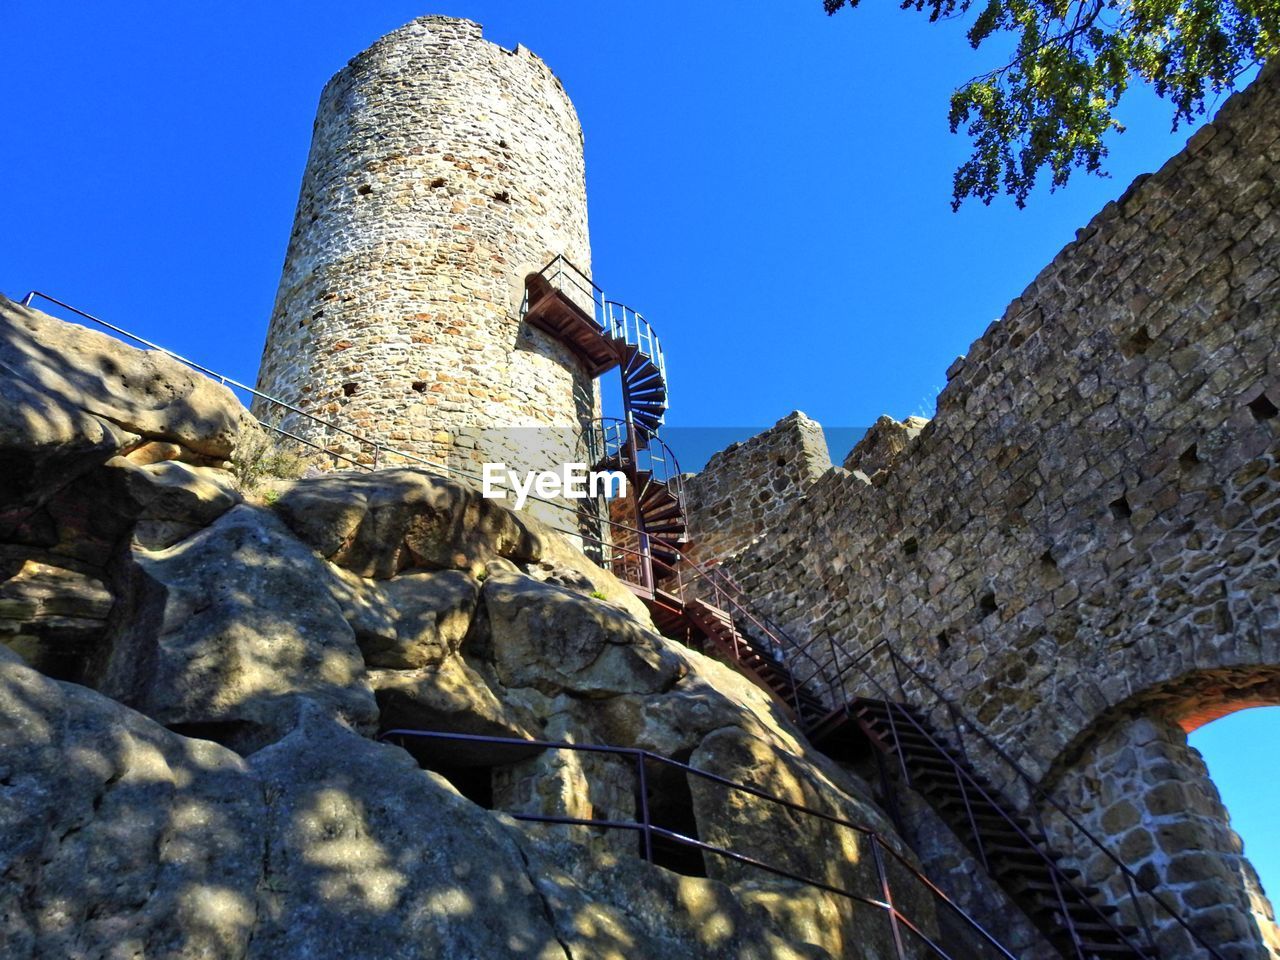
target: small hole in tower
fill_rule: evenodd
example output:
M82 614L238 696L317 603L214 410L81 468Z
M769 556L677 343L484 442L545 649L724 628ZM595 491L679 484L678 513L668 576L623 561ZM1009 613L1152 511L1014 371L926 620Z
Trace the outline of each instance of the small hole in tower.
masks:
M343 383L342 390L343 394L348 397L356 395L358 387L354 382Z
M950 649L951 645L951 641L947 631L945 629L938 633L936 638L938 647L940 653L944 653Z
M1125 495L1121 496L1109 504L1110 511L1115 519L1122 520L1129 518L1132 514L1132 509Z
M369 184L361 184L357 189L357 194L362 195L369 195L372 191L372 186Z
M425 392L427 385L425 381L414 381L411 385L412 391L420 393Z
M785 456L778 456L775 461L775 465L780 468L785 467L787 462Z
M503 149L507 149L509 146L508 142L504 139L499 139L498 146Z
M503 190L498 192L493 195L493 199L496 201L509 204L511 201L511 194L507 191Z
M1052 555L1051 550L1045 550L1040 556L1039 561L1042 567L1048 570L1057 568L1057 562Z
M979 603L980 616L984 618L997 611L998 607L994 592L989 591L980 598Z
M1280 411L1265 393L1261 393L1247 405L1256 420L1262 421L1274 418Z
M446 184L446 179L437 177L430 181L430 188L435 189L443 188Z
M1179 465L1184 469L1190 469L1201 462L1198 453L1197 444L1193 443L1180 454L1178 458Z
M1154 343L1145 326L1135 332L1122 346L1122 352L1125 356L1130 357L1145 353Z
M918 541L916 537L912 536L904 540L902 545L903 551L906 556L913 556L917 554L919 549Z

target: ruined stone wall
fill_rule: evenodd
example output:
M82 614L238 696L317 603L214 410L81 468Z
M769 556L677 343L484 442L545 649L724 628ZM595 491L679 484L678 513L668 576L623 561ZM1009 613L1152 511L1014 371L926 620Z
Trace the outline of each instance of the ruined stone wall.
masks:
M1098 214L950 370L935 418L876 485L857 474L832 470L742 555L725 564L768 614L816 650L861 651L885 637L921 668L984 729L1037 776L1099 735L1101 721L1119 708L1173 719L1218 703L1280 702L1275 681L1280 674L1280 448L1280 363L1275 346L1280 325L1280 71L1272 67L1190 140L1187 149ZM1187 906L1228 900L1208 872L1199 891L1178 890ZM1264 916L1242 916L1254 946L1236 954L1256 956ZM974 759L1007 788L1008 771L986 753Z
M332 78L322 95L299 202L259 374L258 389L329 421L421 456L461 466L490 459L534 468L570 460L577 433L596 405L594 383L568 349L520 321L524 277L562 253L584 270L590 270L581 129L572 104L551 69L523 46L511 52L486 41L475 22L425 16L379 40ZM283 426L304 436L355 453L352 443L298 416L285 416ZM280 414L261 403L254 411L265 420ZM559 428L511 434L507 428Z
M686 553L697 562L711 562L737 551L767 529L772 529L788 507L800 497L807 487L832 467L821 425L796 410L767 430L743 442L733 444L711 458L701 472L685 479L686 510L693 541Z
M1273 910L1249 861L1199 753L1187 744L1187 736L1178 724L1158 717L1144 716L1136 718L1124 717L1096 737L1048 785L1081 826L1100 839L1127 865L1141 884L1162 883L1162 895L1194 916L1200 931L1212 931L1214 943L1248 942L1254 935L1245 919L1251 914L1261 918L1258 928L1271 951L1280 953L1280 933L1275 926ZM1054 810L1047 810L1048 823L1064 840L1062 849L1071 854L1086 883L1106 888L1112 900L1122 905L1122 920L1138 927L1143 921L1125 894L1123 876L1109 859ZM1194 956L1196 948L1184 932L1164 923L1161 946L1166 956Z

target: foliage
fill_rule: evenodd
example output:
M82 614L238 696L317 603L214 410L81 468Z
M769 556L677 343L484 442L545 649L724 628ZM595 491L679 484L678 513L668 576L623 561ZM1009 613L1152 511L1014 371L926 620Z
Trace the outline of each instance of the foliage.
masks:
M1252 66L1267 61L1280 43L1280 0L977 0L901 0L902 8L928 13L930 21L968 19L967 40L975 49L990 39L1012 34L1014 51L1008 63L968 81L951 96L950 123L953 134L963 126L975 145L972 155L954 174L953 209L970 196L989 204L1001 191L1012 196L1021 208L1042 170L1048 168L1053 188L1064 186L1076 167L1100 175L1107 150L1103 135L1124 129L1114 116L1114 109L1134 77L1150 82L1157 94L1172 103L1174 129L1204 113L1206 96L1233 89L1238 78ZM860 0L823 0L829 14Z
M263 427L241 436L231 461L231 471L241 489L250 492L255 491L266 479L296 479L302 477L311 464L311 459L293 442L281 440Z

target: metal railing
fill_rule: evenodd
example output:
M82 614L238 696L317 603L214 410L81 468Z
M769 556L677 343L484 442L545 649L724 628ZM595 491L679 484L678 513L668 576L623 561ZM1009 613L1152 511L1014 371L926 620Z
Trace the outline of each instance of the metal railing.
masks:
M1038 833L1047 836L1042 811L1046 805L1054 810L1087 844L1106 858L1122 878L1125 895L1116 905L1130 904L1144 940L1143 949L1157 951L1154 923L1161 918L1174 923L1215 960L1225 960L1220 952L1202 940L1175 908L1146 884L1099 838L1087 828L1047 791L988 734L971 721L920 669L905 658L886 640L881 639L840 670L841 678L854 668L887 699L891 692L863 662L877 655L887 658L900 703L909 703L908 688L913 680L932 699L932 715L940 713L949 719L949 734L955 739L955 747L939 741L907 711L903 711L917 733L925 736L950 761L965 785L1004 811L951 755L956 746L967 761L974 740L1025 788L1030 801L1028 805ZM1066 884L1082 894L1079 887L1068 878L1063 878ZM909 786L910 780L904 764L903 772ZM965 740L965 730L970 733L970 741ZM987 854L981 853L985 865Z
M603 334L610 329L605 307L604 291L583 271L562 255L558 255L538 272L547 282L552 289L560 293L586 315L591 318ZM529 305L527 288L521 311L522 315L528 311Z
M652 326L639 312L619 301L608 299L603 290L583 271L562 255L558 255L539 272L552 289L560 293L593 320L604 336L634 346L654 363L655 367L665 380L666 375L665 360L661 344ZM521 314L528 311L527 291Z
M607 300L603 303L608 335L613 339L635 347L640 353L650 359L655 369L665 382L666 378L665 360L661 344L651 326L640 313L628 306L617 301Z
M603 417L592 422L587 432L587 448L594 464L612 460L630 459L635 468L649 473L654 482L665 484L678 501L684 503L684 477L675 453L657 436L647 434L644 447L636 441L636 429L629 419Z
M278 435L358 469L370 470L385 466L388 457L395 457L407 462L449 471L448 466L361 435L221 373L47 294L32 290L19 302L29 308L37 297L101 326L122 338L169 357L233 390L237 390L269 406L303 418L323 428L325 432L343 436L355 444L358 452L368 447L370 454L364 458L359 452L355 457L284 429L268 420L256 418L260 426Z
M930 716L941 714L948 717L955 747L939 741L908 709L895 717L890 707L891 734L897 742L897 722L909 724L915 734L925 737L948 761L964 790L972 790L998 808L1005 819L1010 815L973 778L966 764L974 739L990 752L987 757L1001 765L1028 790L1030 811L1038 833L1046 836L1040 804L1047 804L1118 870L1145 943L1139 948L1105 916L1099 918L1133 949L1159 956L1153 925L1158 918L1173 922L1214 960L1225 960L1221 953L1202 939L1175 908L1136 875L1103 841L1077 820L1016 761L936 686L918 667L905 659L886 638L878 641L852 658L837 647L834 637L827 635L828 658L820 659L809 649L819 641L798 644L766 616L751 616L750 623L775 643L782 645L792 665L802 660L809 672L789 671L794 688L813 690L815 681L832 702L833 712L847 710L858 695L847 690L850 674L857 674L853 682L869 684L886 703L912 704L907 676L918 683L915 699L925 693L924 709ZM879 654L889 659L887 674L893 676L896 690L887 686L870 666L870 660ZM1040 851L1056 880L1084 897L1084 891L1063 873L1057 863ZM747 603L747 594L726 571L716 569L719 583ZM909 786L911 778L901 749L896 750L903 776ZM1071 915L1061 900L1062 890L1055 891L1069 927ZM1039 848L1016 823L1010 821L1019 835ZM1080 959L1087 955L1079 950L1079 935L1072 929ZM957 762L952 752L957 748L965 763ZM985 853L979 853L985 868L987 861ZM1124 898L1114 905L1124 906ZM965 729L972 735L966 740Z
M905 684L899 683L896 697L864 663L874 651L884 650L896 666L895 679L907 672L919 680L933 699L932 710L942 709L949 717L962 758L968 761L968 747L962 731L966 728L1027 787L1032 798L1031 816L1040 834L1048 836L1036 798L1048 804L1119 871L1145 942L1139 947L1105 915L1095 910L1096 919L1137 952L1159 957L1153 925L1158 916L1174 923L1214 960L1226 960L1220 952L1204 941L1166 900L1142 881L1110 848L1037 784L1033 777L884 639L841 665L834 638L827 637L831 656L826 662L815 657L808 644L796 644L775 622L755 611L748 595L728 573L717 567L703 567L677 551L678 563L672 567L650 557L650 562L667 572L675 595L685 602L696 584L704 583L714 601L773 649L782 651L787 665L783 700L804 726L803 694L825 698L833 713L849 709L852 699L844 684L848 675L854 670L888 703L911 703ZM974 779L967 765L957 762L950 746L942 743L907 710L895 718L890 707L890 723L897 748L897 723L908 724L944 755L963 788L990 802L1024 840L1036 849L1055 881L1054 894L1080 960L1087 960L1080 934L1075 930L1072 915L1063 898L1067 888L1092 905L1084 890L1062 872L1062 868L1015 821L1002 804ZM911 778L901 749L896 750L908 786ZM986 868L987 855L980 851L980 858ZM809 672L796 672L801 663Z
M611 756L626 760L634 767L634 801L638 820L603 819L503 810L503 814L523 822L635 832L639 839L639 854L649 863L655 863L655 840L663 840L702 854L717 857L830 893L881 912L887 920L896 958L907 960L909 946L922 945L930 956L952 960L968 960L983 955L1015 960L1015 956L870 827L804 805L653 752L636 748L396 728L379 735L382 741L457 742L510 748L523 756L530 751L569 751ZM859 892L846 884L810 876L742 852L706 842L655 822L649 796L650 766L672 769L681 775L762 800L792 814L820 821L835 829L851 831L868 844L875 871L875 892ZM908 916L903 910L902 882L909 877L915 893L925 893L936 914L959 921L950 925L948 949L922 929L929 921ZM966 943L949 943L957 935Z

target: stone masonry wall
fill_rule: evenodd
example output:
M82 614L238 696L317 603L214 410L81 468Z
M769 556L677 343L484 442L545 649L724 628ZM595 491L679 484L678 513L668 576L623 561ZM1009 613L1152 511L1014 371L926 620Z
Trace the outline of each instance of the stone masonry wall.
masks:
M1244 918L1256 914L1264 941L1274 953L1280 950L1280 933L1254 868L1242 854L1242 846L1200 755L1188 744L1185 732L1175 722L1147 716L1121 719L1098 737L1049 785L1052 792L1086 830L1103 839L1144 884L1164 883L1166 899L1181 897L1202 930L1213 930L1213 943L1248 942L1253 935ZM1125 896L1123 877L1106 857L1051 809L1044 811L1050 825L1058 831L1086 883L1107 888L1112 900L1123 905L1122 920L1136 926L1143 922ZM1184 932L1164 923L1160 946L1166 957L1194 956L1196 948ZM1205 881L1214 878L1221 882L1208 888Z
M568 349L520 321L524 278L561 254L590 271L581 128L570 100L550 68L522 46L511 52L482 39L481 26L468 21L425 16L377 41L332 78L322 94L293 230L264 352L257 387L314 415L420 456L468 468L488 459L531 468L570 460L579 429L597 407L594 383ZM283 417L285 428L367 459L372 454L296 415ZM254 413L266 420L280 414L259 403Z
M1156 175L1141 179L1085 227L949 372L936 416L875 486L858 473L830 470L768 532L724 566L796 641L845 658L885 638L930 676L984 730L1038 777L1094 739L1098 726L1118 709L1178 720L1216 697L1222 708L1265 700L1280 675L1280 370L1280 70L1271 66L1248 90L1233 97ZM1239 899L1215 871L1178 888L1179 903L1190 912ZM1255 912L1237 926L1251 933L1232 955L1259 956L1265 916ZM1009 771L986 752L974 760L1005 788L1012 783ZM871 667L890 679L882 659ZM1223 929L1214 917L1204 935Z
M686 510L694 540L687 554L697 562L711 562L739 550L767 529L773 529L788 507L798 499L810 485L832 467L821 425L797 410L777 422L773 427L715 454L698 474L687 477L685 484Z

